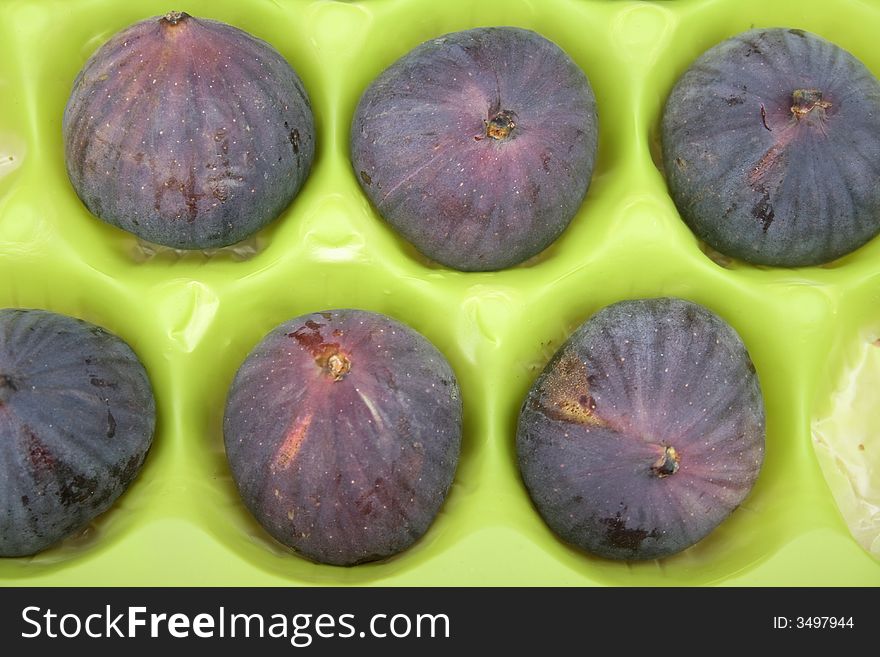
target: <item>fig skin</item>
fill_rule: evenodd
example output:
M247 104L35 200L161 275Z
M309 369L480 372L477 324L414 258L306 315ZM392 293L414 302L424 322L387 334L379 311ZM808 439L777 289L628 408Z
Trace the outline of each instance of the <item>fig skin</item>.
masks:
M269 45L228 24L173 12L134 24L115 35L91 57L77 77L64 113L63 128L66 166L71 183L86 207L97 217L151 242L180 249L205 249L225 246L245 239L278 216L296 196L309 173L314 153L314 125L309 99L298 76L283 57Z
M421 44L384 71L365 91L354 114L351 131L351 157L357 180L382 217L423 254L444 265L463 271L499 270L515 265L542 251L562 233L581 205L590 183L597 148L598 130L595 99L585 73L556 45L532 31L509 27L490 27L452 33Z
M880 188L875 181L880 167L880 83L862 63L841 48L803 30L753 29L720 43L699 57L676 83L666 103L661 127L664 168L671 194L683 218L696 235L717 251L753 264L777 266L803 266L827 263L860 247L880 231Z
M107 509L128 488L140 470L152 442L155 425L155 403L147 373L130 347L116 336L88 322L44 310L1 309L0 314L0 557L15 557L35 554L74 534Z
M549 527L563 540L586 551L609 559L634 560L661 558L682 551L705 537L743 501L756 481L763 459L765 426L764 409L759 381L742 341L730 326L705 308L680 299L664 298L620 302L602 309L580 327L558 351L531 388L521 408L517 434L517 451L522 476L534 503Z
M359 310L343 309L302 316L283 323L267 335L244 361L230 388L224 421L225 449L236 486L247 509L274 538L315 562L337 565L351 565L385 558L403 551L423 535L438 512L453 481L461 443L461 400L455 375L441 353L418 332L384 315Z

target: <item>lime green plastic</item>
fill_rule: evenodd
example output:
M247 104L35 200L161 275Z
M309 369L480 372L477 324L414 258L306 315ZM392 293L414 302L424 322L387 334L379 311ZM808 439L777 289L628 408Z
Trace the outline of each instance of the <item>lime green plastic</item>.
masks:
M144 0L11 0L0 6L0 306L41 307L78 316L109 328L131 343L151 374L158 405L158 431L144 470L127 493L83 534L33 558L0 560L0 583L11 585L705 585L880 585L880 565L852 538L824 479L811 443L810 423L827 405L868 327L880 325L880 238L827 267L780 269L715 264L680 220L657 165L656 133L662 105L674 81L699 54L722 39L755 26L791 26L813 31L845 47L880 75L880 5L856 0L608 2L584 0L366 0L359 2L276 0L187 0L179 6ZM738 329L753 356L765 393L768 431L765 464L753 493L711 536L682 554L656 562L622 564L588 556L559 542L534 511L518 473L513 440L520 403L537 374L575 326L601 307L620 299L674 294L707 305ZM314 565L279 546L250 518L237 497L223 453L221 422L227 388L244 356L274 325L305 312L354 306L389 314L421 331L447 356L461 383L465 413L463 452L450 497L424 539L395 559L349 568ZM360 93L379 72L414 46L442 33L484 25L515 25L535 30L562 46L586 72L596 92L601 127L598 164L587 199L567 231L545 252L521 266L495 273L461 273L427 262L381 221L359 189L348 159L348 127ZM103 224L83 209L65 175L60 121L73 79L89 55L114 32L138 20L173 9L226 21L272 43L298 70L310 94L317 123L317 157L309 181L282 217L241 248L191 253L145 249L134 237Z

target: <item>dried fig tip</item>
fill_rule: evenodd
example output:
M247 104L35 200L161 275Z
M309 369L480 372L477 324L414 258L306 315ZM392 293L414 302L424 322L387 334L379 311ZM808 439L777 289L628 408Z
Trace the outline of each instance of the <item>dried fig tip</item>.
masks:
M191 17L186 12L176 11L170 11L163 16L160 20L160 22L171 25L176 25L180 22Z
M516 126L515 118L516 114L509 110L501 110L485 121L486 129L486 136L496 140L502 140L508 138L510 134Z
M325 367L326 372L332 377L334 381L338 381L344 378L351 368L351 361L344 355L337 352L328 356Z
M680 458L674 447L665 445L663 453L660 457L652 466L651 470L657 477L662 478L675 474L678 471Z
M823 99L822 91L815 89L797 89L792 94L792 105L790 109L795 118L799 121L809 116L813 116L820 120L825 119L825 110L831 106L831 102Z

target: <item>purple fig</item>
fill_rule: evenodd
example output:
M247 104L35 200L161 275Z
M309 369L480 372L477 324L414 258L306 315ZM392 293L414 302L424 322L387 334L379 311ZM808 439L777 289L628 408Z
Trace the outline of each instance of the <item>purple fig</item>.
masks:
M73 186L87 208L101 219L152 242L181 249L199 249L225 246L246 238L277 217L298 192L309 172L314 152L314 128L309 99L298 76L283 57L268 44L224 23L175 12L139 22L116 34L91 57L77 77L64 114L63 130L67 170Z
M671 194L683 218L697 236L721 253L752 263L775 266L801 266L825 263L855 250L880 232L880 188L877 184L877 172L880 168L880 83L862 63L835 44L801 30L761 29L738 34L707 51L680 77L667 100L662 121L663 162Z
M25 556L41 551L79 530L111 506L134 480L151 445L155 421L155 404L147 373L129 346L119 338L97 326L75 318L41 310L0 309L0 556Z
M314 561L340 566L385 558L404 550L425 533L447 495L456 469L461 439L461 404L457 382L447 361L433 345L412 329L383 315L357 310L338 310L299 317L284 323L269 333L244 361L231 386L224 421L226 451L232 474L245 506L274 538Z
M529 392L520 412L517 440L518 457L523 479L540 514L558 536L581 549L607 558L631 560L660 558L682 551L705 537L743 501L756 481L763 459L765 426L763 401L757 375L741 339L728 324L701 306L677 299L666 298L619 302L598 312L575 332L552 359Z
M384 219L426 256L459 270L497 270L520 263L544 249L566 228L581 205L592 177L598 134L594 94L583 71L556 45L530 30L494 26L453 33L421 44L384 71L365 91L356 109L351 130L352 166L363 189Z

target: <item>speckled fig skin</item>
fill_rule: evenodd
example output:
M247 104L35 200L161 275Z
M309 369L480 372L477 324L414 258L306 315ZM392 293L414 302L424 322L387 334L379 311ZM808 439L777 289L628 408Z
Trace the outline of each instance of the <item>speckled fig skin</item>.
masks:
M151 445L155 423L155 404L147 373L129 346L116 336L95 325L74 318L42 310L1 309L0 314L0 557L33 555L74 534L110 507L135 479Z
M836 45L801 30L767 29L748 31L718 44L698 58L677 82L666 103L662 124L663 162L671 194L684 220L701 239L718 251L750 263L775 266L805 266L829 262L863 245L880 231L880 185L876 184L880 161L880 83L862 63Z
M667 557L683 550L705 537L743 501L756 481L763 459L765 426L763 399L755 370L739 336L724 321L701 306L677 298L624 301L600 310L577 330L551 360L529 392L520 413L517 437L518 458L523 479L540 514L558 537L584 550L610 559L639 560Z
M540 252L561 234L582 204L592 176L598 133L595 98L584 72L556 45L534 32L508 26L454 32L420 45L383 72L365 91L354 114L351 132L351 158L358 181L382 217L423 254L444 265L464 271L497 270L513 266Z
M358 310L336 310L298 317L277 327L258 344L239 369L229 392L224 422L226 452L235 483L246 507L274 538L315 562L347 566L400 553L422 536L438 512L451 485L459 456L461 436L461 401L455 376L441 353L418 332L384 315Z
M137 23L115 35L92 56L77 77L64 113L63 132L68 175L79 197L93 214L150 242L181 249L201 249L225 246L243 240L277 217L297 194L308 174L314 154L314 126L309 99L297 74L282 56L269 45L236 28L217 21L194 18L180 11Z

